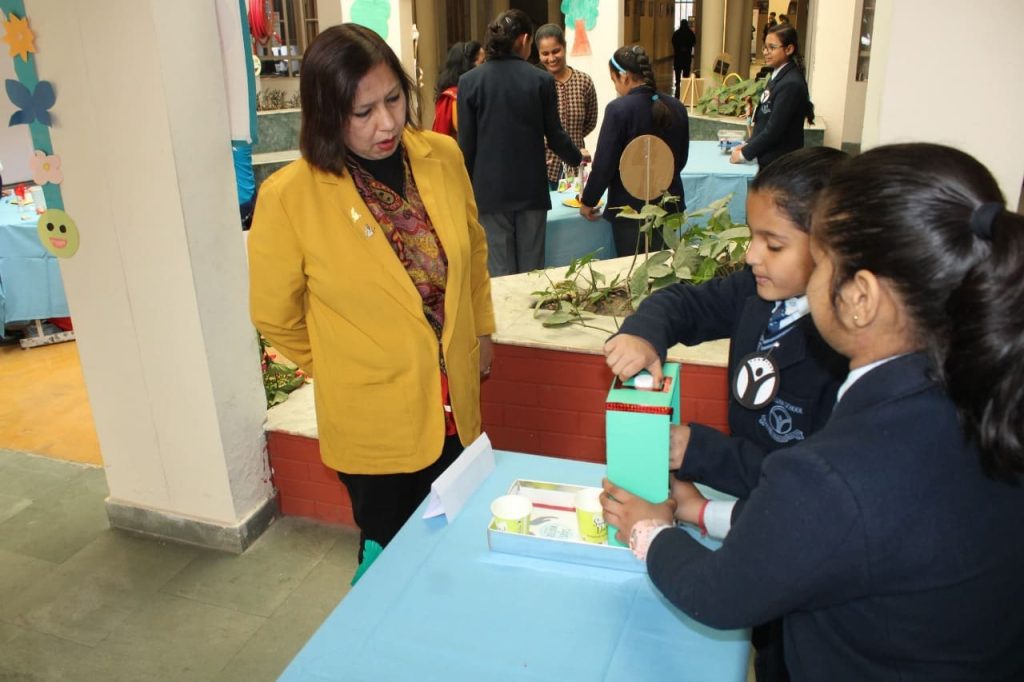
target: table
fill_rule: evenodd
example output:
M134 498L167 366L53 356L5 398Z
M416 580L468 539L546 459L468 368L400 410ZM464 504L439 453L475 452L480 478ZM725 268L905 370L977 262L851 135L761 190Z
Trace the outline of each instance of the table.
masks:
M691 141L689 145L689 154L687 163L681 173L683 180L687 211L692 211L701 208L730 193L734 194L730 207L730 214L734 222L746 223L746 201L748 185L757 173L758 168L757 164L730 164L728 155L720 152L717 141Z
M607 220L588 221L579 214L579 208L566 207L562 202L566 199L575 197L573 193L550 192L552 206L547 215L547 225L545 243L545 267L558 267L568 265L572 260L599 249L597 257L603 260L617 257L610 224Z
M744 682L749 650L748 630L718 631L696 623L665 601L644 574L488 552L486 532L490 501L507 490L513 479L522 478L598 486L605 468L598 464L496 451L497 466L450 525L440 517L422 520L422 506L283 672L281 681L336 680L386 682L553 680L561 682L604 680L619 681L707 680Z
M686 209L693 212L730 193L734 195L729 208L733 222L746 223L746 202L748 186L758 170L757 164L730 164L728 155L720 153L717 141L690 141L688 161L681 173L686 201ZM606 260L617 257L609 221L604 220L591 222L579 215L578 209L564 206L561 201L574 196L570 193L551 192L552 209L548 211L545 253L545 267L559 267L594 250L601 249L597 257Z
M68 316L69 312L57 259L47 252L38 239L36 228L38 218L32 206L22 207L12 204L13 196L0 198L0 336L6 323Z

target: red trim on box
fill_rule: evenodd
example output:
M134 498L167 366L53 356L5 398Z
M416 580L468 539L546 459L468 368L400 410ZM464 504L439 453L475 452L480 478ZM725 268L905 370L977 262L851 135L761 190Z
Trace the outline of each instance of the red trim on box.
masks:
M628 412L672 416L673 411L671 407L650 406L616 402L610 402L606 404L606 411Z

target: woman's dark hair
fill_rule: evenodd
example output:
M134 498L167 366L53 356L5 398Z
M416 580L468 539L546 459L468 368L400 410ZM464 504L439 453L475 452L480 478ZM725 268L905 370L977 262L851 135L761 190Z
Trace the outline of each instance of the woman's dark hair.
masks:
M392 49L372 30L356 24L348 23L328 28L320 33L309 46L303 57L300 85L301 123L299 146L305 160L319 170L339 176L344 175L347 153L342 132L352 113L354 97L360 81L375 65L384 63L393 71L406 98L406 121L409 126L418 128L413 101L415 93L412 83Z
M474 41L456 42L448 51L445 64L438 76L435 91L435 101L440 97L442 92L448 88L457 85L460 76L472 69L475 65L475 58L481 47L479 43Z
M533 23L527 14L521 10L511 9L500 14L487 28L487 36L485 42L485 51L488 59L512 55L515 41L521 35L525 34L529 36L533 34Z
M941 145L918 143L876 147L837 168L814 213L812 236L830 256L835 266L832 294L835 299L841 285L862 268L889 282L903 302L921 346L932 355L967 433L980 447L982 468L993 477L1014 480L1024 469L1024 216L1007 211L998 185L986 168L969 154Z
M651 89L653 102L652 111L652 120L656 130L666 130L672 125L673 119L671 111L662 98L666 96L658 92L650 60L644 48L639 45L619 47L613 54L613 58L609 62L609 68L613 75L628 72L640 78L643 82L644 86Z
M564 33L561 27L555 24L549 23L538 28L534 36L534 43L538 45L543 38L555 38L558 43L564 47L566 46L566 41Z
M793 64L806 79L806 68L804 59L799 48L797 30L788 23L781 23L769 29L765 35L765 40L770 35L775 35L779 40L783 48L793 45L793 53L788 57ZM812 102L808 101L808 105L805 114L806 119L809 124L813 124L815 119L814 106Z
M810 147L787 153L760 169L750 186L750 190L769 194L774 205L788 216L793 223L804 232L809 232L814 204L817 198L828 182L834 169L842 162L850 158L847 153L828 147Z

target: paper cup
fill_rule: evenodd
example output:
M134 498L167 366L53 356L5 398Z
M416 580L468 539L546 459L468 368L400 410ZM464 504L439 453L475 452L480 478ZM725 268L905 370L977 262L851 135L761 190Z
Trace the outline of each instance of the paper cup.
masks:
M529 498L521 495L504 495L494 500L491 504L491 512L494 517L493 526L496 530L514 533L529 534L530 517L532 510L532 503Z
M575 502L578 530L581 539L588 543L607 544L608 532L599 498L602 490L598 488L585 488L576 493Z

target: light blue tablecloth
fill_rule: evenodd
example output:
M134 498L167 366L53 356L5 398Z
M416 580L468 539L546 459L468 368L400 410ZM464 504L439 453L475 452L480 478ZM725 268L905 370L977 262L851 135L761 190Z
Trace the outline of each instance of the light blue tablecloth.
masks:
M562 202L575 196L571 193L551 192L552 209L548 211L545 247L545 267L558 267L568 265L571 261L595 250L599 250L597 257L603 261L617 257L610 222L604 220L588 221L579 214L579 209L565 206Z
M68 316L69 312L57 259L48 253L38 240L36 227L38 218L32 206L20 207L11 204L11 197L4 197L0 202L0 335L5 323Z
M728 155L721 154L716 141L691 141L687 165L681 173L688 212L697 210L730 193L734 195L730 203L730 215L736 223L746 223L746 201L748 186L758 170L757 164L730 164ZM590 222L579 215L578 209L564 206L561 202L574 194L551 192L552 209L548 212L545 257L545 267L559 267L594 250L601 249L597 257L606 260L617 256L609 222L604 220Z
M728 155L720 152L717 141L690 141L688 161L681 174L683 180L687 211L695 211L730 193L734 195L730 203L730 215L735 222L746 223L746 201L748 185L758 171L758 164L730 164Z
M505 492L516 478L599 486L604 466L547 457L497 452L497 467L449 526L441 517L424 520L420 508L294 659L279 679L289 681L333 680L387 682L544 680L561 682L699 680L742 682L746 679L749 631L719 631L700 625L666 602L643 574L489 552L486 531L490 501Z

